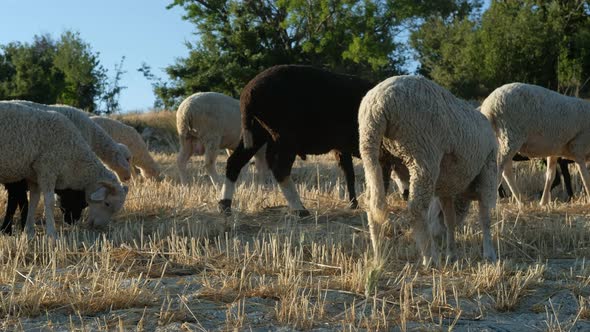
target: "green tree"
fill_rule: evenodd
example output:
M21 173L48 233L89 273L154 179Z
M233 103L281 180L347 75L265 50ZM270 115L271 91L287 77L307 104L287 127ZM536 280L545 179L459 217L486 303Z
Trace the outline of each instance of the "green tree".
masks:
M29 44L16 42L10 43L2 47L6 64L6 68L9 68L7 77L2 79L3 83L3 99L23 99L43 103L54 103L60 90L63 86L63 74L54 68L53 63L55 56L55 43L48 34L41 36L35 36L33 43Z
M457 94L466 97L484 97L500 85L517 81L535 84L568 93L577 94L585 86L590 73L590 62L589 51L590 41L589 8L588 1L576 0L572 1L556 0L549 1L531 0L491 1L490 7L481 16L457 17L450 19L440 16L430 18L418 29L411 34L411 44L416 52L416 58L421 64L420 71Z
M67 31L61 35L60 39L55 46L55 52L54 63L55 69L63 73L63 87L57 97L57 102L74 106L94 112L96 108L96 103L101 97L104 82L106 78L106 70L100 65L99 54L93 52L89 44L83 41L78 33Z
M175 0L168 8L179 6L185 10L184 19L194 23L198 41L188 44L189 55L165 69L171 81L167 82L155 82L155 92L166 106L173 105L186 96L197 91L217 91L238 97L242 87L260 71L273 65L290 63L309 64L340 72L359 75L374 81L402 72L406 61L406 50L398 37L423 18L437 13L442 15L471 8L471 3L465 0L412 1L408 0L387 1L327 0L317 1L295 0Z
M99 54L93 51L90 45L83 40L77 32L65 31L56 42L50 35L35 36L32 43L12 42L6 45L0 45L0 99L22 99L47 104L61 103L71 105L92 112L98 113L106 111L110 112L118 108L118 100L121 90L125 88L120 86L119 81L124 72L119 68L115 68L116 72L112 82L109 82L108 71L102 67L99 61ZM106 110L97 110L100 102L104 102Z

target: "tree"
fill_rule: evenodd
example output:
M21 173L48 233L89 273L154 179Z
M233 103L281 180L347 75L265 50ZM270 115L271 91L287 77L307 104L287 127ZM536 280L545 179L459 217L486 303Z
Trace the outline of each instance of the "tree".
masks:
M416 58L421 64L420 71L457 94L466 97L483 98L500 85L517 81L540 85L552 89L567 93L578 94L590 76L590 29L588 1L576 0L572 1L558 0L549 1L533 0L491 1L490 8L480 16L447 19L443 17L433 17L411 35L411 45L416 49Z
M172 81L165 84L161 82L155 86L155 91L165 104L171 104L196 91L218 91L237 97L242 87L260 71L276 64L309 64L344 73L355 74L374 81L378 81L392 75L404 72L403 67L406 61L405 48L399 40L400 35L423 17L436 13L446 14L450 11L459 11L460 7L471 6L467 0L412 1L408 0L386 1L325 0L319 1L295 0L176 0L167 7L181 6L187 14L182 18L194 24L198 38L196 42L187 44L189 51L188 57L179 59L165 70Z
M122 72L117 71L115 79L116 84L109 85L107 71L100 65L98 53L93 52L89 44L82 40L78 32L65 31L56 42L50 35L35 36L32 43L12 42L6 45L0 45L0 99L22 99L47 104L61 103L71 105L92 112L98 112L97 106L100 101L109 99L107 110L111 110L113 105L118 106L118 96L123 88L118 85Z
M2 99L20 99L29 100L41 103L52 103L56 101L59 91L63 86L63 73L56 70L53 65L53 61L55 57L55 43L48 34L41 36L35 36L32 44L24 44L17 42L10 43L2 47L9 76L1 79L3 82L3 94Z
M108 83L105 81L103 89L103 93L101 96L101 102L104 103L104 109L97 112L99 113L111 114L116 112L120 110L119 98L122 91L128 87L120 85L121 77L127 72L123 70L123 66L125 59L124 55L117 66L116 64L114 69L115 73L114 77Z
M63 74L64 85L57 97L57 102L88 110L90 112L94 112L96 108L96 103L101 97L102 85L106 78L106 71L100 64L98 53L93 53L89 44L83 41L78 33L67 31L61 35L61 36L55 47L56 49L54 60L55 68Z

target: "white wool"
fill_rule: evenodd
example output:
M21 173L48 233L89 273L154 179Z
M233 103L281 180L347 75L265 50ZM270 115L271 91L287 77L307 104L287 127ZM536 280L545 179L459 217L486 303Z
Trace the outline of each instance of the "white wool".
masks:
M387 220L387 211L381 172L378 161L380 147L383 143L389 153L401 159L410 172L410 196L408 205L412 216L416 240L425 262L431 258L436 260L437 254L426 221L429 205L435 196L443 202L449 202L447 212L454 212L451 218L456 221L462 218L455 207L458 200L472 199L480 201L480 215L484 236L484 255L490 259L495 259L489 228L489 210L495 206L497 169L495 159L497 149L495 136L489 122L469 104L459 99L433 82L418 76L396 76L383 81L367 93L361 103L359 114L360 149L369 195L369 223L375 252L379 251L379 230ZM452 255L454 247L454 232L448 230L447 255Z
M218 186L221 182L215 168L216 159L219 149L235 150L239 143L241 136L241 121L239 100L230 97L217 92L200 92L190 96L181 103L176 113L177 126L181 147L177 160L180 175L181 183L188 184L186 167L191 155L195 153L195 145L199 144L204 147L205 159L205 168L213 183ZM255 156L256 165L259 177L263 177L266 170L265 147L262 147ZM245 136L244 141L245 147L247 141Z
M573 160L578 164L587 194L590 190L590 176L585 165L586 159L590 152L590 103L577 98L565 96L553 91L538 86L520 83L512 83L500 87L491 93L482 104L481 111L488 119L494 128L499 143L498 160L499 169L503 174L515 197L520 200L520 195L510 169L512 157L517 153L530 157L550 157L554 159L561 157ZM546 204L550 199L550 182L554 177L547 177L546 184L541 204ZM548 167L548 175L554 172L555 167Z
M88 114L74 107L63 105L48 105L40 104L28 101L14 100L9 102L20 104L35 109L45 111L55 111L67 117L78 129L85 140L100 159L110 168L117 173L120 179L125 180L129 179L131 175L130 167L129 163L130 155L128 155L126 150L122 150L112 138L99 126L90 120Z
M158 178L160 174L160 167L150 154L147 145L139 133L134 128L114 119L104 117L92 116L90 119L100 126L106 133L110 135L112 139L128 148L131 154L131 168L138 167L141 171L142 176L149 178Z
M47 220L47 232L51 237L56 235L53 213L53 194L55 189L69 189L85 191L89 209L89 223L96 225L104 225L109 221L111 216L123 206L128 190L118 182L116 176L104 166L92 151L78 130L69 119L59 113L51 111L42 112L24 105L11 102L0 102L0 140L11 144L0 144L0 183L8 183L27 179L31 194L30 208L27 218L27 233L33 233L35 209L41 193L45 200L45 213Z

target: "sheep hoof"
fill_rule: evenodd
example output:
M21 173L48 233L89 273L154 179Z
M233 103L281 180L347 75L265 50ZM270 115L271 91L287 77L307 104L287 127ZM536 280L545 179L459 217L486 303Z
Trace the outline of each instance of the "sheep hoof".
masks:
M223 214L227 216L231 216L231 205L232 201L229 199L223 199L218 202L218 211L222 214Z
M402 197L404 201L408 201L409 195L409 190L407 189L405 189L402 194Z
M296 210L295 213L299 218L306 218L311 216L311 214L307 209L304 209L300 210Z
M358 207L358 201L355 199L353 199L349 204L349 208L352 209L357 209Z

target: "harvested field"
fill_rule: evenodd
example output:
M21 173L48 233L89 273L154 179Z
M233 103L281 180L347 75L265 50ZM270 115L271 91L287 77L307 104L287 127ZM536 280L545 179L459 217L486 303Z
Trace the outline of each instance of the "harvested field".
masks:
M363 210L352 211L346 208L344 181L331 156L312 157L295 163L293 178L306 206L314 214L313 218L299 220L289 214L278 188L270 181L264 185L254 184L254 166L243 169L236 192L233 217L225 219L217 213L218 196L202 168L203 161L195 156L188 169L195 178L192 187L180 187L173 151L154 153L166 176L164 181L133 180L125 207L106 232L89 231L83 225L72 227L61 225L59 241L51 243L39 235L30 242L24 235L0 237L0 330L75 331L131 330L146 331L232 331L236 330L271 331L302 330L320 331L395 330L581 331L590 329L590 243L590 206L580 198L581 185L576 173L574 184L578 194L572 203L562 203L561 188L555 188L556 201L546 208L538 207L538 193L542 190L543 172L534 162L518 164L517 178L528 197L528 203L521 210L508 199L500 200L493 217L492 230L500 261L494 265L483 262L481 255L481 236L475 213L471 213L457 237L460 261L437 268L420 267L404 203L397 193L390 193L388 202L395 225L394 237L388 241L388 256L377 279L369 273L373 265L366 216ZM364 207L362 166L355 160L360 205ZM223 173L225 155L220 156L218 172ZM6 196L2 191L0 203L4 207Z

